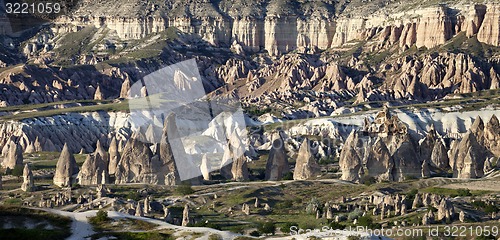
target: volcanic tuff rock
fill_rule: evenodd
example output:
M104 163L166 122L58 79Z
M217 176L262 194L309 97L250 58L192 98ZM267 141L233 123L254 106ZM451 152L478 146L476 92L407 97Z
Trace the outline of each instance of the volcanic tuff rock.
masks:
M499 46L498 15L498 4L458 6L434 6L418 9L402 9L400 1L386 2L382 8L376 2L370 3L355 1L348 3L325 1L312 2L279 1L275 0L244 2L223 0L216 4L206 1L193 2L171 1L152 3L130 3L126 4L108 3L97 10L90 3L83 3L70 17L61 17L53 31L63 32L72 30L71 26L93 26L99 28L106 27L115 32L121 39L140 39L149 34L162 31L169 27L175 27L188 34L195 34L211 44L229 46L235 41L242 45L246 51L256 51L263 47L272 55L302 48L316 48L325 49L331 46L341 46L353 40L367 40L377 37L392 44L424 46L430 48L443 43L454 35L464 31L472 35L478 31L478 41ZM382 31L385 37L378 37Z
M21 146L18 143L11 141L8 144L8 151L7 156L3 159L2 166L2 167L6 169L8 168L12 170L16 167L22 167L23 163L23 158Z
M320 168L314 156L311 152L310 142L306 137L302 143L299 150L297 158L293 176L294 180L305 180L313 178L317 176L320 172Z
M476 136L475 136L470 129L469 131L463 138L458 145L457 148L452 150L452 157L455 159L454 164L452 167L453 171L453 177L460 178L471 178L482 177L484 173L483 172L485 157L485 153L486 149L478 143Z
M211 174L210 176L211 168L211 167L208 159L206 154L204 154L202 158L202 162L200 166L200 170L205 181L211 180Z
M31 192L35 190L35 188L33 174L31 170L31 168L29 164L25 164L23 172L23 182L21 186L22 191Z
M69 113L45 117L29 118L18 121L6 121L0 122L0 145L6 145L9 141L10 136L16 137L20 145L26 152L54 151L61 151L66 143L71 153L78 153L82 148L86 152L94 152L96 148L96 141L99 140L103 144L108 144L107 137L116 137L119 145L124 144L124 140L130 138L130 125L129 114L120 112L93 112L91 113ZM68 107L64 104L53 107ZM73 104L73 106L79 106L79 104Z
M118 145L117 141L115 137L113 137L109 146L108 153L109 151L109 161L108 170L110 175L114 175L116 171L117 166L120 159L121 158L120 153L118 149Z
M358 133L352 133L347 139L341 151L339 163L343 180L358 181L365 176L374 178L377 180L387 180L402 181L408 177L420 177L422 163L417 154L416 145L412 137L407 131L407 126L398 119L397 116L392 116L386 107L384 110L378 113L372 122L366 119L363 128L363 132L364 136L361 138Z
M368 145L368 149L369 147L368 153L364 155L366 159L362 159L365 164L364 171L366 175L375 177L379 181L394 181L393 174L394 162L388 149L384 142L378 137L373 139L374 143Z
M437 211L437 216L436 221L448 221L453 220L453 218L455 214L453 204L447 199L442 199L437 208L438 212Z
M162 164L158 156L153 154L150 149L149 145L139 140L134 135L126 144L122 153L115 172L116 180L115 180L117 184L124 183L135 183L158 184L164 184L165 173L161 171Z
M190 176L202 176L201 172L198 166L195 166L193 162L189 159L187 155L179 159L175 159L173 149L175 149L180 154L185 153L184 147L181 141L177 126L175 113L172 113L167 116L164 123L161 141L159 145L159 159L162 165L162 170L160 171L167 174L164 181L166 185L178 185L181 181L179 173L181 171L188 174ZM199 184L201 180L197 177L189 180L193 184Z
M268 159L266 164L266 168L265 179L267 180L274 181L281 180L284 174L289 173L289 166L286 153L285 152L285 144L283 140L279 134L275 134L275 138L272 142L272 147L269 153Z
M104 160L100 154L96 153L97 154L89 154L83 164L77 177L77 180L80 185L91 185L104 184L108 183L108 162Z
M341 180L343 180L356 182L360 180L360 175L359 173L362 168L362 158L363 154L361 151L362 147L362 143L359 138L359 133L356 131L352 131L346 140L342 148L339 161L339 165L342 172Z
M183 211L182 223L181 226L188 226L188 225L190 222L189 210L189 206L190 205L186 204Z
M55 171L53 180L54 184L60 187L67 187L71 186L75 181L74 175L78 174L79 168L74 157L70 152L68 148L67 144L65 144L62 151L58 161L56 165L56 169Z

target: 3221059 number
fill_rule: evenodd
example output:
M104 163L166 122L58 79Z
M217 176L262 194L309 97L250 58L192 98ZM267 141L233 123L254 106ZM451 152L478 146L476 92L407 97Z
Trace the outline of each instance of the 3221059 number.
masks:
M60 13L61 9L61 4L59 3L46 2L42 3L6 3L5 5L5 9L6 13L11 14L32 14L36 13L43 14L50 14L54 13L56 14Z

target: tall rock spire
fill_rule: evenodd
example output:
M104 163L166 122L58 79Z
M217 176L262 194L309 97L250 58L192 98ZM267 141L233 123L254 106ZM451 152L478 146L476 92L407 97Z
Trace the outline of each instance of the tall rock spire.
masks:
M78 174L79 168L74 157L70 152L67 143L65 143L58 161L56 167L56 169L53 180L54 184L60 187L66 187L71 186L74 182L73 175Z

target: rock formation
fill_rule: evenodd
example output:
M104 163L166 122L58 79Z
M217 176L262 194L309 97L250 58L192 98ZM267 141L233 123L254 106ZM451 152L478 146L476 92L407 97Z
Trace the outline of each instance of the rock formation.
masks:
M118 149L118 145L115 137L113 137L110 144L108 152L109 152L109 161L108 170L110 175L114 175L115 174L118 163L121 157L119 152Z
M342 149L340 156L339 163L342 174L341 179L350 181L359 182L362 178L367 177L380 181L402 181L409 177L421 177L421 169L422 163L417 154L416 145L413 139L407 131L406 125L400 121L397 116L392 116L387 108L377 114L372 122L365 120L362 133L364 135L361 140L360 134L356 132L352 132L346 140Z
M34 180L30 165L29 164L25 164L23 172L23 182L21 186L21 189L26 192L31 192L35 190Z
M176 149L178 153L184 153L183 147L177 127L175 114L170 113L165 120L160 144L159 149L159 159L162 165L161 171L168 175L165 177L164 184L167 185L176 185L180 184L181 180L179 173L182 172L188 176L202 176L199 167L195 167L191 160L186 157L181 160L174 160L174 153L172 149ZM191 179L190 181L194 184L198 184L200 179Z
M202 162L200 166L200 168L203 178L207 181L211 180L211 174L210 176L211 171L211 167L208 159L206 154L204 154L202 158Z
M137 135L133 135L128 141L125 146L121 155L121 158L117 166L115 173L116 178L115 179L116 184L125 183L135 183L158 184L164 184L165 173L161 172L162 164L158 157L154 157L149 147L149 145L137 139Z
M188 226L189 222L190 224L189 208L188 204L186 204L183 211L182 224L183 227Z
M488 122L485 126L484 131L484 145L490 150L492 154L496 156L500 156L500 123L496 115L492 115L492 116Z
M476 136L472 132L472 128L463 138L458 145L456 149L452 149L452 156L455 160L453 167L453 177L460 178L475 178L483 176L484 162L486 158L485 155L485 149L477 141Z
M310 179L316 177L320 172L320 168L313 154L312 155L309 139L305 138L302 143L299 150L297 158L294 172L293 176L294 180L303 180Z
M83 164L77 177L77 180L80 185L89 185L106 184L108 181L108 172L107 168L109 163L102 159L101 155L97 153L98 154L89 154Z
M355 182L360 180L359 170L362 169L362 164L359 151L361 150L362 146L356 131L352 131L346 140L343 147L340 156L339 164L342 172L341 180L351 181Z
M2 167L6 169L10 169L12 170L16 168L21 168L23 165L23 159L22 150L19 144L12 141L8 143L8 150L7 157L3 160Z
M74 157L70 152L67 144L65 144L62 151L58 161L56 165L56 169L55 171L53 180L54 184L60 187L70 187L74 183L76 178L75 175L79 172L79 168Z
M454 214L454 208L451 202L447 199L442 199L437 209L438 209L436 221L449 221L453 220Z
M232 166L231 173L232 171L233 180L238 181L245 181L249 180L249 175L247 163L247 159L246 159L245 155L241 155L241 156L237 158L233 161Z
M104 96L101 90L101 87L98 85L95 92L94 96L94 100L104 100Z
M289 166L287 158L285 151L285 144L282 138L278 135L274 140L273 138L272 146L267 160L266 167L265 179L270 181L274 181L281 180L285 173L289 172Z
M243 203L242 208L242 212L247 215L250 215L250 207L247 203Z
M221 164L221 173L225 178L230 179L237 181L244 181L249 180L249 175L246 156L245 155L245 149L243 144L240 138L236 132L233 132L230 136L229 142L225 148L225 150Z
M393 181L393 175L394 162L391 156L389 151L384 142L380 138L376 138L374 143L370 145L370 151L365 155L366 159L362 161L365 162L365 175L373 177L379 181Z
M142 205L139 203L137 203L137 206L135 212L135 216L140 217L144 217L144 213Z
M447 150L442 141L441 140L437 140L434 145L430 159L432 164L436 167L443 170L447 170L450 169L449 159L448 157Z

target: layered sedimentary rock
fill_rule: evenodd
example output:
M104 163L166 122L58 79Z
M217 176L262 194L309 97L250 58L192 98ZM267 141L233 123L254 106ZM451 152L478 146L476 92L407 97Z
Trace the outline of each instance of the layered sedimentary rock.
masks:
M486 7L486 14L479 30L477 35L477 39L482 42L496 46L500 46L500 5L496 4L487 4Z
M293 176L294 180L305 180L310 179L316 177L320 172L320 168L314 156L311 151L310 142L306 137L303 141L299 149Z
M74 157L70 152L67 144L65 144L62 151L58 161L56 165L56 169L55 171L53 180L54 184L60 187L65 187L72 186L73 183L75 183L75 175L79 172L79 168Z
M266 165L266 169L265 178L267 180L274 181L281 180L285 173L289 172L289 167L287 157L285 150L285 144L282 139L278 134L273 141Z
M416 47L424 47L431 48L445 43L449 39L450 39L453 33L453 29L451 17L447 14L447 10L445 7L429 8L422 14L422 18L420 18L417 26L416 39Z

